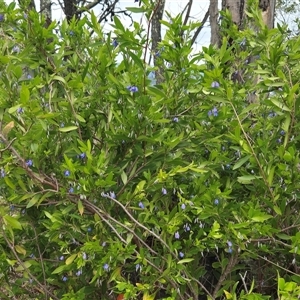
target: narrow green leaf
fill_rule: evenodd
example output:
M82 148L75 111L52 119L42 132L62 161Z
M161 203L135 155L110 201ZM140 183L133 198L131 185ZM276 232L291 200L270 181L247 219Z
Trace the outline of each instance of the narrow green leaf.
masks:
M79 127L75 126L69 126L67 127L63 127L59 128L59 131L62 132L69 132L77 129Z
M260 179L261 177L262 176L247 175L243 175L245 176L241 176L237 178L238 182L242 183L243 184L251 184L252 182L252 180L256 179Z
M271 98L270 101L276 106L285 111L291 112L290 111L290 110L285 104L274 98Z
M85 119L81 116L77 114L75 114L76 119L80 122L85 123L86 122Z
M21 230L22 228L22 226L20 222L15 218L11 216L7 215L6 214L3 218L5 223L8 225L10 225L13 229L17 229Z
M78 200L78 210L81 216L83 215L84 211L84 207L81 200Z
M128 178L127 180L127 176L125 172L123 171L121 175L121 178L124 185L126 185Z
M67 264L65 265L70 265L78 255L79 254L74 254L69 257L67 259L65 263Z
M144 66L143 61L132 52L130 51L127 52L134 62L142 69L144 69Z
M251 219L256 222L263 222L273 217L270 215L256 215L258 216L253 216Z
M22 85L20 93L20 99L22 103L27 103L29 99L30 95L29 89L28 89L26 85Z
M134 13L142 13L147 12L147 9L146 9L142 7L126 7L127 10Z
M62 265L58 267L50 274L57 274L61 273L66 270L67 266L66 265Z
M237 162L233 167L232 169L235 170L239 168L240 167L249 160L250 156L249 155L245 157L237 161Z
M194 260L194 258L188 258L180 260L177 264L181 264L188 263Z
M35 196L30 200L26 206L26 208L29 208L33 206L37 203L40 198L40 195L36 194L37 195L33 195Z
M125 29L122 23L119 19L119 18L115 16L114 19L115 27L123 32L125 32Z

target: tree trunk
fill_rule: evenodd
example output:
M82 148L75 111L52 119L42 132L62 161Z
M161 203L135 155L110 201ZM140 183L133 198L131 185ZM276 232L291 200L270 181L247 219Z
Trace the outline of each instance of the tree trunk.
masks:
M262 15L264 23L265 24L266 24L268 28L273 28L274 26L275 8L276 4L276 0L260 0L259 3L259 7L262 11Z
M77 10L76 5L76 0L64 0L64 12L68 21L69 22L76 13Z
M151 50L153 57L153 61L155 66L157 65L156 60L157 62L157 57L155 54L158 50L158 45L161 40L161 25L160 20L162 19L166 0L157 0L156 2L155 11L153 12L153 16L151 22L151 35L152 43ZM156 84L160 84L163 80L163 75L162 73L163 71L160 67L159 70L155 72L156 82Z
M214 45L219 45L220 38L219 34L219 30L218 19L219 15L218 4L218 0L210 0L209 12L211 31L211 44Z
M48 27L51 23L52 19L51 0L40 0L40 12L45 16L46 22L45 27Z
M240 28L243 22L245 15L246 4L247 0L222 0L222 9L228 9L230 12L232 16L232 21ZM275 4L276 0L259 0L258 6L262 12L262 16L263 18L264 24L266 24L268 28L273 28L274 26Z

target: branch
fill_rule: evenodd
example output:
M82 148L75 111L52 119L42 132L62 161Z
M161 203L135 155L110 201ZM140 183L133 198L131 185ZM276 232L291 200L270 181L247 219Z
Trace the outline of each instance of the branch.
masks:
M191 46L195 43L195 41L197 38L199 34L204 26L204 25L207 21L209 16L209 10L207 10L207 11L201 23L201 24L196 31L192 39Z
M44 291L45 295L49 294L53 299L58 300L60 299L58 298L43 285L39 282L39 281L30 271L19 257L14 248L14 246L9 240L6 235L6 234L2 228L2 235L7 244L11 250L15 258L16 258L18 262L28 274L32 280L34 280L40 288Z
M188 20L190 16L191 8L192 8L193 0L190 0L186 6L183 11L183 13L186 9L187 7L187 11L184 22L183 21L183 25L187 25Z

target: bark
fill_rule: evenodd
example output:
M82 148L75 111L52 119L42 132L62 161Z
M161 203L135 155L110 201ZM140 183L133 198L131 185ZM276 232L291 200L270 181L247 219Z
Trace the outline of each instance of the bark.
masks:
M52 19L52 15L51 4L52 6L51 0L40 0L40 7L41 13L45 16L46 22L45 26L48 27L51 23Z
M72 18L76 13L77 9L76 4L77 4L76 0L64 0L64 12L68 21L70 21Z
M219 43L220 38L219 33L218 17L219 15L218 4L218 0L210 0L209 12L211 31L211 44L214 45L218 45Z
M265 24L266 24L269 29L270 27L270 29L274 27L275 8L276 4L276 0L260 0L259 3L259 7L262 11L262 15L264 23Z
M233 23L235 23L240 29L244 18L245 12L244 14L245 8L245 0L223 0L222 3L222 10L228 9L230 11L232 18Z
M230 12L232 16L232 20L240 29L243 24L244 18L245 18L246 0L222 0L222 9L228 9ZM275 10L276 0L259 0L259 9L262 11L262 15L264 23L269 28L273 28L274 26L274 22Z
M161 40L161 25L160 20L162 19L164 11L165 5L166 0L157 0L156 6L153 15L151 22L151 36L152 42L151 51L153 55L154 64L156 67L157 63L157 57L155 54L158 50L158 45ZM156 79L156 83L159 84L163 81L163 72L162 68L159 68L155 75Z

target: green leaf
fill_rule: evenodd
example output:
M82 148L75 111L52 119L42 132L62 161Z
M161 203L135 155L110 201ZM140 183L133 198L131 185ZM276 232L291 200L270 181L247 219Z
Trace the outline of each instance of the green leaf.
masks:
M40 198L40 195L39 194L35 194L37 195L33 195L35 196L30 200L26 206L26 208L29 208L33 206L37 203Z
M125 172L123 171L121 175L121 178L124 185L126 185L128 178L127 180L127 176Z
M181 260L176 264L181 264L188 263L194 260L194 258L186 258Z
M85 119L81 116L77 114L75 114L76 119L80 122L85 123L86 122Z
M237 161L237 162L233 167L232 169L235 170L242 166L242 165L248 161L251 156L250 157L249 155L245 157Z
M290 112L291 110L282 102L281 102L278 100L272 97L270 100L274 105L283 110L286 111Z
M67 264L65 265L70 265L78 255L79 254L75 254L71 255L71 256L67 258L65 263Z
M5 224L10 225L13 229L17 229L22 230L22 226L20 222L15 218L11 216L7 215L6 215L3 217Z
M78 210L81 216L83 215L84 211L84 207L81 200L78 200Z
M26 251L22 246L18 245L16 245L15 248L16 252L20 254L23 254L25 256L26 255Z
M256 222L263 222L273 217L270 215L265 215L261 214L259 215L253 216L251 219Z
M68 132L73 131L78 129L78 127L76 126L70 126L66 127L63 127L59 128L59 131L62 132Z
M67 267L66 265L62 265L58 267L50 274L57 274L61 273L65 271Z
M22 85L20 93L20 99L23 104L27 103L29 99L30 95L30 93L26 85Z
M127 10L134 13L142 13L147 12L147 9L146 9L142 7L126 7Z
M157 88L153 86L149 86L148 85L147 90L149 93L150 94L154 95L155 96L159 96L158 100L159 99L167 97L166 96L164 92L160 89Z
M52 80L56 80L61 82L65 84L66 84L66 82L64 78L60 76L56 75L55 74L52 78Z
M245 176L241 176L237 178L238 182L242 183L243 184L251 184L253 180L262 178L261 176L247 175L243 175Z
M114 18L115 27L120 30L122 31L120 32L125 32L125 29L122 23L116 15Z
M144 69L144 65L143 61L132 52L130 51L127 52L134 62L142 69Z

